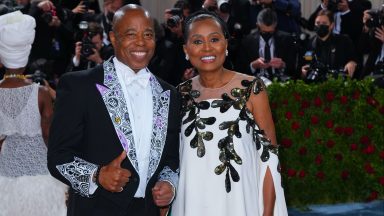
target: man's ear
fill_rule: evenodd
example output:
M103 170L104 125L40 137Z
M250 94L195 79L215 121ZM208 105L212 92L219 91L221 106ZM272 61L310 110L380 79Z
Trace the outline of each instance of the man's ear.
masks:
M113 31L110 31L109 33L109 37L111 41L112 46L115 47L116 39L115 35Z

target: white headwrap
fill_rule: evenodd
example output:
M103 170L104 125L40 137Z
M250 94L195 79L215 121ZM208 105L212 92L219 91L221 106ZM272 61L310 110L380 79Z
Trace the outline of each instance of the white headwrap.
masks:
M31 44L33 43L35 35L35 29L36 23L34 18L28 15L24 15L19 10L14 12L10 13L0 16L0 60L3 65L7 68L13 69L25 67L27 65L28 59L31 49Z

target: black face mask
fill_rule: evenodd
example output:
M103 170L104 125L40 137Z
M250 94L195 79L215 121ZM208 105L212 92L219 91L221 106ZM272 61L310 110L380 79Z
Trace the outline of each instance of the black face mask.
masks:
M314 29L315 31L318 36L318 37L322 38L326 36L329 32L329 25L318 25L317 27L316 25Z
M266 42L270 41L269 40L273 35L273 33L269 32L260 32L260 35L264 40Z

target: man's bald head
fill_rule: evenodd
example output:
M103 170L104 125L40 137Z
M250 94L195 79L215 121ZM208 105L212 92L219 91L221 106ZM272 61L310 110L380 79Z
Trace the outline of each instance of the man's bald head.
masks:
M115 31L115 26L119 25L119 23L123 17L127 14L129 14L135 12L135 13L139 12L143 13L145 17L152 20L152 19L148 10L139 5L133 4L127 4L115 12L113 19L112 26L112 30Z
M115 14L113 21L113 30L109 34L115 53L116 58L121 62L129 67L136 72L148 66L150 60L154 54L155 46L155 36L153 20L150 16L148 11L140 6L132 4L128 4L119 9Z

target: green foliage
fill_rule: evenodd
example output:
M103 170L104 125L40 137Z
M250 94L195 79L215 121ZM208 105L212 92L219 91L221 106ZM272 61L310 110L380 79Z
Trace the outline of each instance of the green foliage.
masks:
M372 85L372 81L368 79L360 81L352 80L344 80L340 78L330 80L320 84L307 84L301 81L282 83L275 82L267 87L275 123L277 138L280 145L280 157L282 168L283 183L285 190L287 203L291 206L304 206L310 204L320 204L346 202L358 202L384 198L384 89L377 88Z

